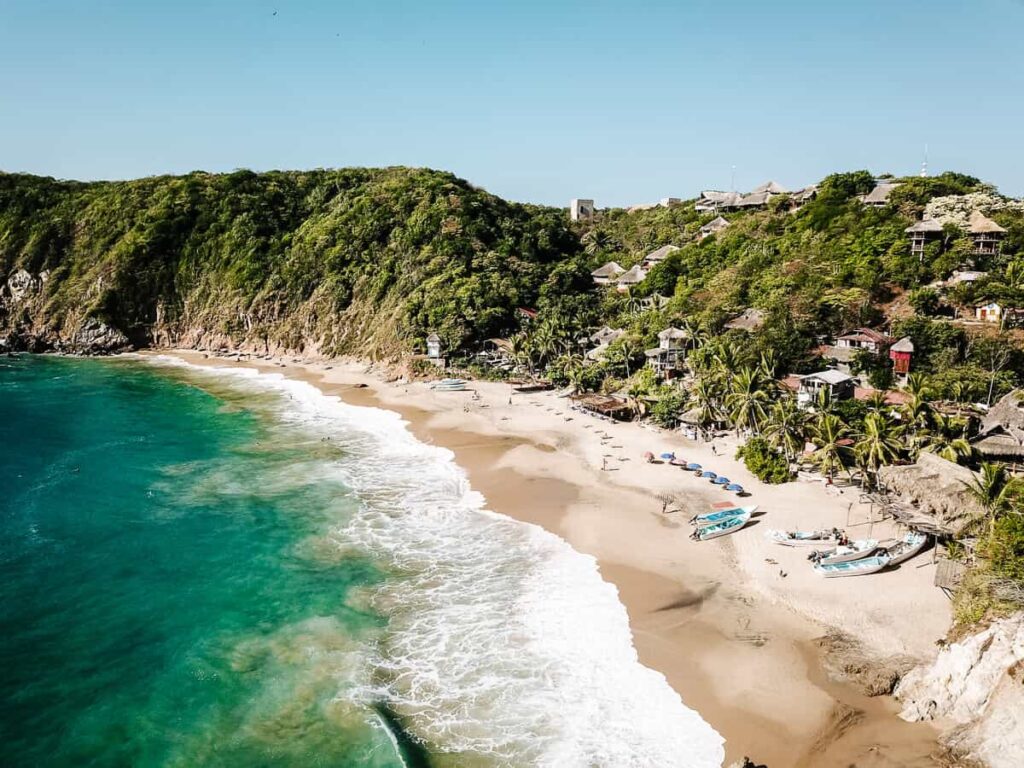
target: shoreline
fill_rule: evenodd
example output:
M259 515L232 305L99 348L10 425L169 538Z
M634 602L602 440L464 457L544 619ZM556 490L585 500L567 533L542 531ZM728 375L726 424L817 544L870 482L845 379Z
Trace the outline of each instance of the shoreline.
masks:
M735 446L718 440L719 455L682 437L632 424L608 424L571 411L551 393L511 394L507 383L471 382L477 393L436 393L422 383L388 384L363 363L233 359L189 350L159 350L201 366L244 366L300 379L350 403L398 411L417 439L448 448L492 511L545 528L598 560L602 577L616 587L628 614L639 661L664 675L673 689L726 739L726 766L746 755L769 766L934 765L930 756L939 751L935 724L908 724L896 718L897 705L888 697L867 698L852 685L828 680L815 639L834 628L860 641L871 659L896 655L926 660L949 623L949 606L940 591L931 587L931 568L914 560L893 572L867 579L821 580L808 569L802 552L767 544L762 534L769 527L847 526L853 536L888 537L890 523L867 523L853 489L833 498L815 483L764 487L731 458ZM642 450L675 450L744 484L766 515L742 533L712 542L690 542L688 517L730 497L675 467L641 463ZM662 499L670 497L670 513L662 514Z

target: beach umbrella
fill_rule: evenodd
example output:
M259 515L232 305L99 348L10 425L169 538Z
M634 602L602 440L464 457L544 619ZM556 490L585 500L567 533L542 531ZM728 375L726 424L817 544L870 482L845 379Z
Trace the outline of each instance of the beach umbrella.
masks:
M707 478L713 480L717 478L717 474L712 471L704 471L701 475L702 477Z
M745 492L742 486L734 483L726 486L726 490L731 492L740 493Z
M649 463L653 461L654 459L654 454L649 451L648 451L644 453L643 457L645 461Z
M701 464L695 463L690 463L685 467L689 470L701 470L702 468Z
M719 476L713 480L713 484L720 485L728 485L732 482L728 478L723 476Z
M675 457L674 453L668 452L664 453L663 452L660 456L661 459L668 460L674 459Z

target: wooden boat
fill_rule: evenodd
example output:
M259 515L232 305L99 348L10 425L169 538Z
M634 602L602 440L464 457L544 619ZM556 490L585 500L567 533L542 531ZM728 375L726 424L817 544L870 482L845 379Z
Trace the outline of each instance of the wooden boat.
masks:
M786 531L773 529L766 532L766 537L781 545L793 547L806 546L819 546L830 543L838 538L838 531L834 529L824 529L816 531Z
M815 564L814 568L816 572L826 578L866 575L880 571L890 564L890 557L884 554L846 562L827 564Z
M511 382L513 391L517 393L530 393L551 390L553 385L549 382L537 380L531 380L529 381L517 381Z
M885 552L890 558L889 566L894 566L911 558L920 552L927 545L928 539L927 535L916 531L911 531L906 534L895 544L885 548Z
M828 550L820 550L813 553L808 557L818 563L826 565L853 561L867 557L878 549L878 541L874 539L855 540L847 545L840 545Z
M696 526L703 527L717 523L740 515L746 513L752 516L758 507L756 505L744 507L736 507L699 514L693 517L690 522Z
M438 391L464 391L466 387L466 381L461 379L442 379L442 380L435 382L430 385L431 389Z
M703 541L730 534L741 529L751 520L751 513L746 511L737 515L704 527L698 527L692 535L693 538Z

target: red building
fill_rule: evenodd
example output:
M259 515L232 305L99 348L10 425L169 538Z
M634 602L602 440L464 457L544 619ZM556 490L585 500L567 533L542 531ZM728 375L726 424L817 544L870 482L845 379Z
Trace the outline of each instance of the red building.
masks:
M900 375L904 375L908 374L910 370L911 360L914 349L913 345L909 337L904 337L891 346L889 352L889 356L894 365L894 372Z

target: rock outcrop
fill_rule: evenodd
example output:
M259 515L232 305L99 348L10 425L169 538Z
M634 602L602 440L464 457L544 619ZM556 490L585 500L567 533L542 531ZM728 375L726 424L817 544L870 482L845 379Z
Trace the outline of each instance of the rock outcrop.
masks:
M894 694L904 706L901 716L910 721L944 718L958 724L942 738L947 747L961 758L994 768L1018 768L1024 764L1024 613L995 622L987 628L943 649L933 663L914 669L903 677Z

